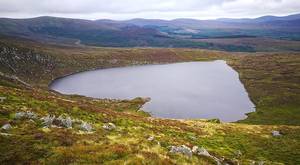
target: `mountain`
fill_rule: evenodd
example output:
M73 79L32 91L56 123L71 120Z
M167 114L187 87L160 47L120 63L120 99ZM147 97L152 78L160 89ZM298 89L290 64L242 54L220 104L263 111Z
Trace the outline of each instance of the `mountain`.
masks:
M281 16L283 17L274 16L268 15L270 16L264 16L252 19L246 18L238 19L222 18L216 20L218 21L224 22L243 23L260 23L274 21L287 21L296 20L300 19L300 14L293 14L295 15Z
M214 20L178 19L171 20L151 19L134 19L122 21L118 21L106 19L92 21L92 20L75 19L51 17L40 17L28 19L18 19L0 18L0 35L24 38L37 41L54 43L75 44L112 47L177 47L200 48L213 49L231 51L255 51L254 47L247 45L236 44L232 45L200 41L199 39L211 39L238 38L267 38L283 40L291 40L300 41L300 14L282 17L268 16L261 17L254 19L220 19Z

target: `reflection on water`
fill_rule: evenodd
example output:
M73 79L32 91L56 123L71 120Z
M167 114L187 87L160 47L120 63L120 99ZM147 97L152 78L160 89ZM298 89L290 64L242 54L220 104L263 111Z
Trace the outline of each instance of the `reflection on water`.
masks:
M254 105L249 99L244 87L239 80L237 72L227 65L225 61L214 61L210 62L192 62L172 64L139 66L107 69L90 71L79 73L56 80L50 85L51 89L58 91L65 94L78 94L98 98L130 99L137 97L151 97L151 101L143 107L144 110L150 112L153 116L165 118L193 119L198 118L217 118L227 122L235 121L246 118L245 113L254 111Z

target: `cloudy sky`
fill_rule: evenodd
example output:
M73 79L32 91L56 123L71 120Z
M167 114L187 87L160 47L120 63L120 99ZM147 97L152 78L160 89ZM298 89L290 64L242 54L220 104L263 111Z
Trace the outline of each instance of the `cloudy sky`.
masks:
M212 19L219 18L244 18L246 17L251 18L266 15L275 15L280 16L298 13L300 13L300 0L0 0L0 17L20 18L24 18L40 16L54 16L74 18L93 19L112 19L121 20L135 18L173 19L178 18Z

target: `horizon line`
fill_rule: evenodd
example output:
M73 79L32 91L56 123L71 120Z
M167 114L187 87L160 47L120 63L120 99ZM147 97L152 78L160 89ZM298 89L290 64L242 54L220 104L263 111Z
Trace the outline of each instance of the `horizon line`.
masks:
M264 17L284 17L296 15L300 15L300 13L294 13L296 14L280 15L263 15L256 17L242 17L238 18L228 17L223 17L211 19L200 19L194 18L182 17L171 19L150 18L145 18L139 17L127 19L115 19L105 18L89 19L70 17L59 16L43 15L31 17L18 18L14 17L1 17L0 15L0 19L12 19L19 20L32 19L45 17L56 18L68 19L83 20L95 21L100 20L120 21L128 21L137 19L150 20L156 20L171 21L183 19L196 20L203 21L207 21L211 20L211 21L215 20L228 19L242 20L243 19L256 19Z

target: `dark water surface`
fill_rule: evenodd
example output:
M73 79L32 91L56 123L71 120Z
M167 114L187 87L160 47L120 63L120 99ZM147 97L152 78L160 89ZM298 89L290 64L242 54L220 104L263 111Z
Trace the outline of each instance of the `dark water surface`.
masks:
M211 62L192 62L171 64L139 66L105 69L79 73L55 80L50 86L50 88L59 92L66 94L78 94L96 98L131 99L137 97L150 97L151 101L144 106L143 110L150 112L155 117L184 119L207 118L205 119L218 118L226 122L235 121L246 118L245 113L251 112L255 110L253 104L250 100L246 91L243 85L239 80L238 73L228 66L225 61L213 61Z

